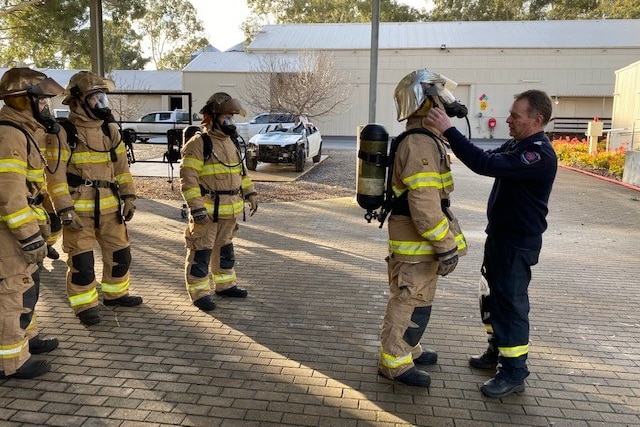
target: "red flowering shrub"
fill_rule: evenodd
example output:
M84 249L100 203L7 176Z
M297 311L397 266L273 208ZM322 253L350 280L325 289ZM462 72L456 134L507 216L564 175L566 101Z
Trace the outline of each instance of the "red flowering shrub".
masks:
M614 151L606 151L604 142L599 142L596 154L589 154L589 143L584 139L564 137L551 141L560 162L573 167L620 180L624 169L626 148L622 147Z

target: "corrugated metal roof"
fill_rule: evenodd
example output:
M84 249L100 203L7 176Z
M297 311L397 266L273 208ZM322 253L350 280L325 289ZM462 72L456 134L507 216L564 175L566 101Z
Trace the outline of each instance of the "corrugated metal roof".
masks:
M579 20L557 21L464 21L413 23L381 23L379 30L379 49L405 49L439 47L444 44L449 48L634 48L640 47L640 20ZM299 24L267 25L262 28L248 47L249 51L272 49L312 50L317 49L337 50L342 49L369 49L371 42L371 23L336 24Z
M182 83L182 71L148 70L114 70L106 76L113 79L116 85L116 91L134 90L139 91L181 91L183 86ZM81 70L43 69L36 69L52 78L62 86L66 87L71 77ZM0 68L0 76L9 69L7 68Z
M271 55L267 54L249 54L245 52L236 51L226 52L206 52L201 54L188 64L183 70L187 72L215 72L244 73L251 72L262 68L263 61L267 61ZM299 61L299 55L297 54L288 54L278 55L278 61L288 61L288 70L291 71Z

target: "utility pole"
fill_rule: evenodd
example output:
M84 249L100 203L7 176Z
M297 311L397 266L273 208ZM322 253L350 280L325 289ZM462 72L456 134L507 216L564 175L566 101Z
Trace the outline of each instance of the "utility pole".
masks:
M90 27L91 55L92 71L100 76L104 76L104 62L103 39L102 1L103 0L90 0Z
M378 55L379 30L380 8L380 0L374 0L372 3L372 18L370 58L370 75L369 98L369 123L376 123L377 88Z

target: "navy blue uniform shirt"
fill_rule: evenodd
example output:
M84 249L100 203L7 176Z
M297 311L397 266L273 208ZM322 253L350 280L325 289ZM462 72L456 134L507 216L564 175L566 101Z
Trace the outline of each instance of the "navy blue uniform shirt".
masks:
M542 234L547 228L546 216L548 212L548 201L557 170L557 155L543 131L517 142L511 139L497 149L485 151L473 144L454 127L446 130L443 135L447 138L455 155L474 172L481 175L495 177L487 208L488 225L485 232L491 236L513 246L529 249L542 249Z

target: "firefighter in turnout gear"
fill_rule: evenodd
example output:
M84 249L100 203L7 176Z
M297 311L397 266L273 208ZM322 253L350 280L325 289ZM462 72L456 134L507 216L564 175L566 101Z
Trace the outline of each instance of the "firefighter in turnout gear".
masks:
M32 378L50 371L51 367L48 361L31 359L31 354L45 353L58 347L58 339L43 339L39 337L34 311L39 295L39 268L46 254L46 240L49 234L48 217L41 204L46 189L44 172L45 164L41 149L44 144L45 132L56 132L56 127L52 115L51 98L62 93L64 88L44 74L28 68L13 68L6 71L0 80L0 98L5 104L0 110L0 346L0 378Z
M245 200L250 204L250 216L256 212L258 205L257 194L251 181L244 168L241 154L236 141L237 133L232 121L233 114L246 115L238 100L223 92L219 92L212 95L200 112L203 116L203 133L197 133L184 146L181 153L180 178L182 195L190 210L189 223L185 233L186 246L185 277L187 290L194 305L205 312L215 308L211 293L212 281L216 296L242 298L247 297L247 290L236 285L235 259L233 241L238 229L237 218L244 210Z
M135 189L127 160L125 144L122 143L118 126L113 120L106 93L114 89L113 82L90 72L82 71L72 76L66 89L63 104L70 106L69 120L60 122L61 130L57 138L48 138L46 152L49 165L47 176L51 199L63 226L63 251L68 254L67 289L68 300L74 312L83 324L92 325L100 322L99 304L94 264L94 244L96 240L101 247L103 267L101 286L104 305L132 307L142 304L142 297L129 295L130 280L129 271L131 259L129 238L125 222L132 218L135 210Z
M418 70L404 77L396 87L394 97L399 121L407 120L405 133L397 138L403 138L396 150L392 173L393 202L388 224L389 254L387 258L390 293L380 337L381 345L378 366L380 375L413 386L430 387L430 375L414 366L436 364L437 352L423 348L420 342L429 321L438 277L450 274L457 265L458 257L466 254L466 242L456 219L450 209L450 193L454 190L449 156L438 131L425 125L425 115L444 94L446 78L426 70Z

